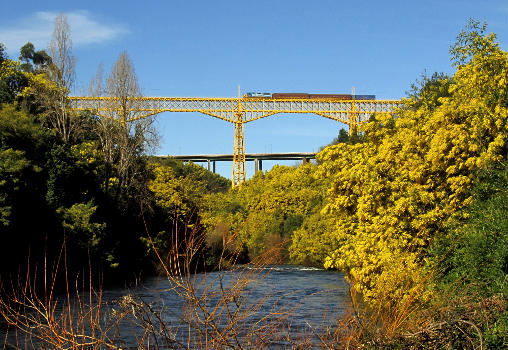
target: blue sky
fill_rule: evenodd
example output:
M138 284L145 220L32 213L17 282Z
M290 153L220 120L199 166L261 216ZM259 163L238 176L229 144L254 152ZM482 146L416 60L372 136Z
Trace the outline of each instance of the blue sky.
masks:
M126 50L134 64L143 93L148 96L237 97L238 84L243 91L334 93L349 93L354 85L357 94L374 94L380 99L401 98L423 71L453 73L449 58L448 49L470 18L487 22L489 31L497 33L502 49L508 50L508 0L428 0L414 1L404 0L364 1L300 0L244 0L93 1L47 1L3 1L0 13L0 41L6 45L11 58L17 58L19 47L28 41L33 42L37 49L46 48L51 36L54 17L61 11L67 14L72 33L74 54L77 58L75 95L85 93L91 78L101 62L106 75L122 51ZM314 115L278 115L245 124L246 153L279 152L312 152L332 140L343 125ZM157 123L161 136L161 145L155 154L233 153L234 125L204 115L187 113L165 113L158 116ZM231 164L222 163L217 167L221 174L231 178ZM254 164L248 164L248 174L252 175ZM265 163L265 170L272 164Z

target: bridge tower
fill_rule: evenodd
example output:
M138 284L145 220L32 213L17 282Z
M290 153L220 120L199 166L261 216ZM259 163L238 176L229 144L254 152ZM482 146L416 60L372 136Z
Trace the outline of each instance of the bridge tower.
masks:
M234 123L235 129L234 144L233 165L233 169L232 184L233 186L242 184L246 179L245 164L245 154L244 131L244 127L245 117L244 113L242 109L242 102L240 84L238 87L238 99L237 110L234 114Z
M357 105L355 95L355 87L352 87L352 101L350 109L350 113L347 115L348 119L347 126L348 124L348 135L350 136L354 135L357 132L357 128L359 120L359 115L357 111Z
M246 180L245 163L245 154L244 131L244 115L241 111L241 107L239 102L239 111L235 115L235 123L234 121L235 129L234 151L233 158L233 175L232 182L233 186L238 185L242 183Z

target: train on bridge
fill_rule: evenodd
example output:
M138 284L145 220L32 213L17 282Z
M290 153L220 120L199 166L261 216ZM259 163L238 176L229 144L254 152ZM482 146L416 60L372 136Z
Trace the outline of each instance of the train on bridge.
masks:
M280 93L258 92L248 92L242 97L247 98L254 98L277 99L314 99L337 100L375 100L375 95L363 95L341 94L320 94L298 93Z

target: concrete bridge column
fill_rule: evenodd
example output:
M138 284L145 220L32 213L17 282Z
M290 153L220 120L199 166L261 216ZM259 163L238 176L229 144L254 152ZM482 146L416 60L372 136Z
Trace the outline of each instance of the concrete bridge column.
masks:
M207 161L207 170L210 171L210 164L211 162L209 158Z
M303 165L306 165L309 161L309 159L305 157L302 158Z
M254 159L255 163L255 173L259 172L257 171L262 171L262 159L256 158Z
M213 171L213 173L216 173L216 163L215 159L212 163Z

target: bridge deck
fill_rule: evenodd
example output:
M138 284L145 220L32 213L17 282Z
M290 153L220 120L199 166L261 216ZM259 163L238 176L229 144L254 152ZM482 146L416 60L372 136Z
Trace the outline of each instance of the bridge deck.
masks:
M311 113L347 124L364 122L371 113L390 113L403 103L398 100L339 100L316 98L310 98L300 99L296 98L286 99L258 98L208 98L186 97L133 97L124 101L114 97L96 97L70 96L69 100L74 110L94 110L105 116L118 117L117 114L129 110L128 115L123 116L126 121L133 121L164 112L198 112L233 123L240 121L244 123L280 113ZM236 117L239 112L242 116L240 120Z
M316 153L312 152L291 152L287 153L265 153L245 154L245 161L264 160L302 160L303 158L310 159L315 159ZM231 154L200 154L196 155L158 155L155 157L161 158L176 159L184 161L203 162L210 160L211 161L233 161L235 155Z

